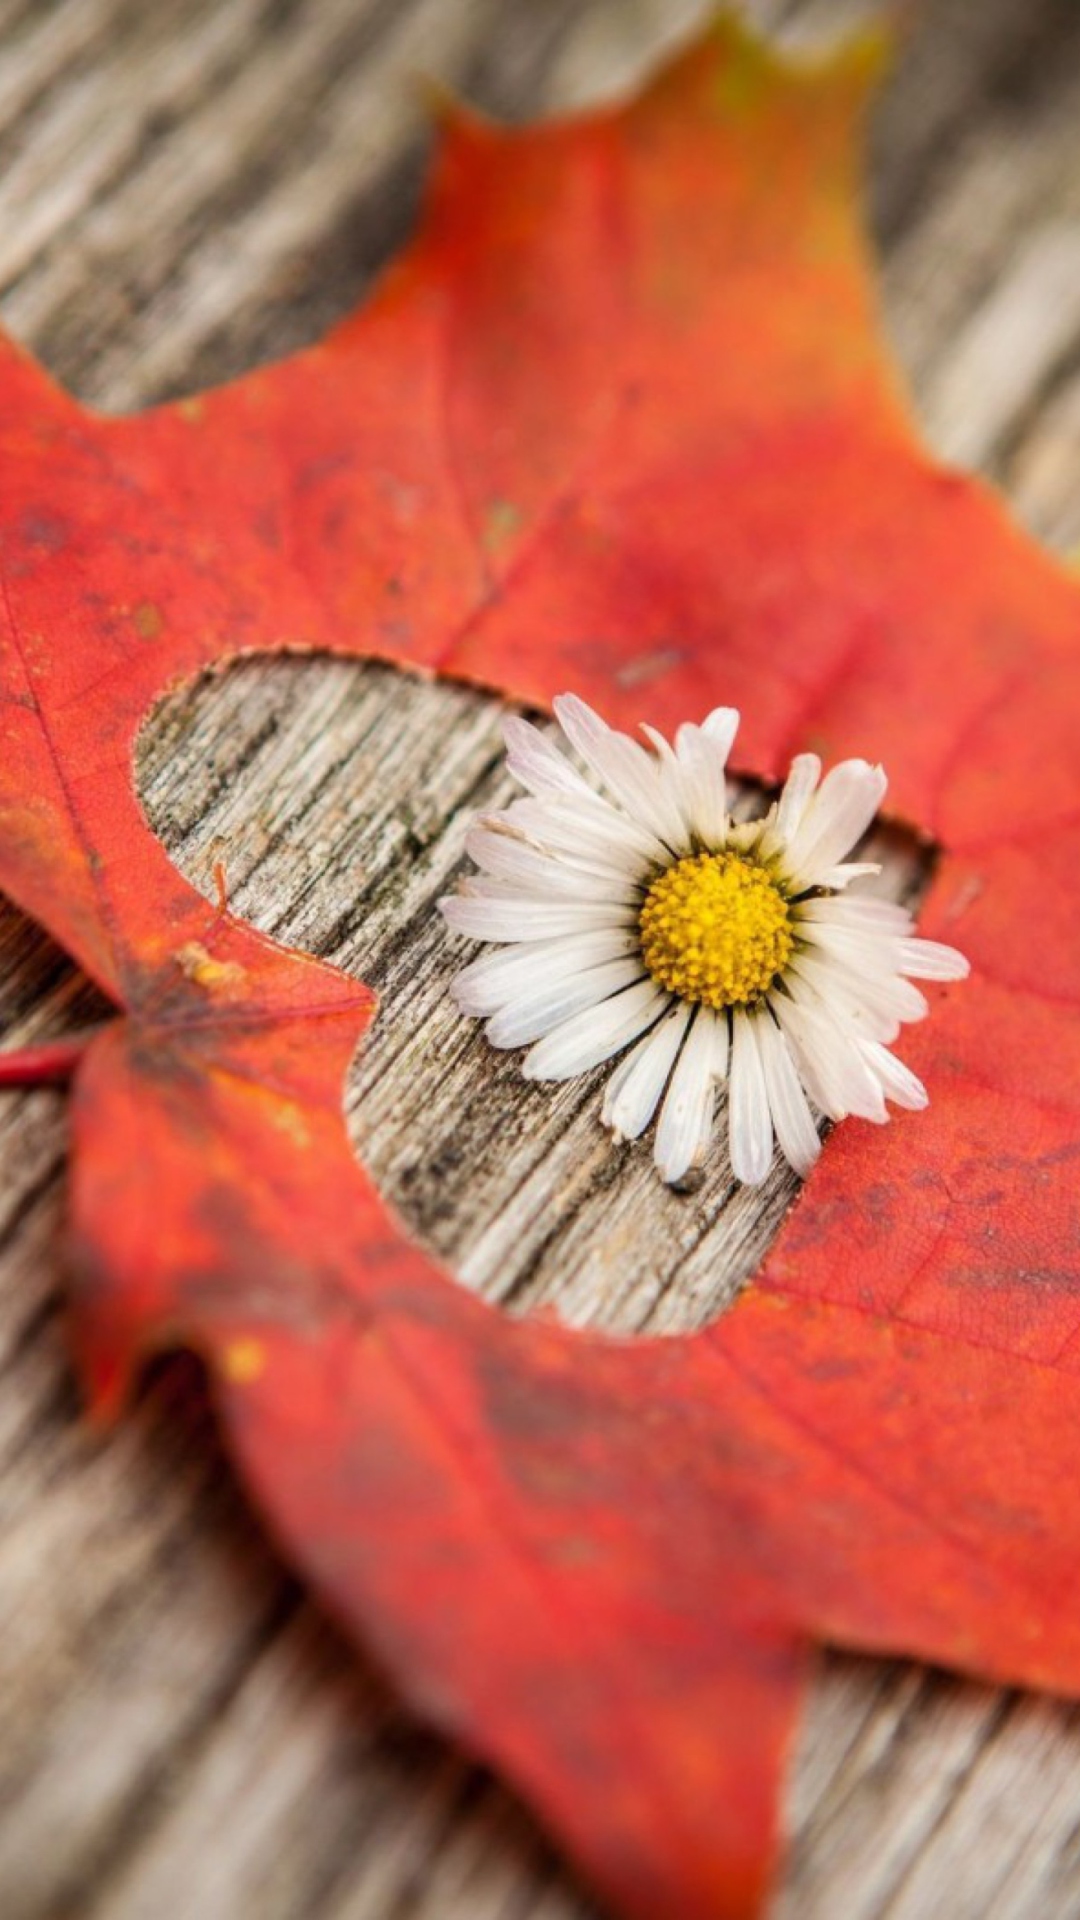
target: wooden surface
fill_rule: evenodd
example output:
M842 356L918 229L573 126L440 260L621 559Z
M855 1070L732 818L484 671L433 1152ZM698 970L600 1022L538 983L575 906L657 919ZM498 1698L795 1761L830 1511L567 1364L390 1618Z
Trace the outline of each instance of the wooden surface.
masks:
M85 1432L64 1350L58 1236L65 1138L61 1095L0 1095L0 1912L5 1920L584 1920L594 1911L510 1796L413 1725L277 1565L222 1463L193 1368L161 1369L131 1420L105 1441ZM700 10L685 0L64 0L0 3L0 282L3 318L82 397L118 409L200 386L309 339L353 303L411 218L424 150L415 71L454 78L487 107L512 115L609 91ZM139 774L149 815L183 870L204 889L221 858L236 911L376 982L385 1010L351 1080L350 1125L394 1204L461 1277L520 1311L546 1299L575 1321L672 1330L708 1319L754 1267L793 1190L778 1171L759 1202L732 1192L721 1156L700 1192L679 1198L656 1186L644 1151L612 1151L595 1123L593 1087L529 1088L447 1008L444 984L465 946L448 940L428 906L459 860L465 811L502 792L494 704L457 689L424 687L383 668L285 661L247 664L174 695L146 725ZM992 474L1038 533L1064 551L1080 544L1080 9L1070 0L924 0L903 65L876 118L872 179L887 320L929 436L942 451ZM1074 1710L884 1663L825 1656L790 1781L791 1850L775 1920L1060 1920L1080 1913L1080 1723ZM46 941L0 910L0 1011L8 1044L49 1036L94 1014L95 1000ZM857 11L837 0L753 9L792 36L820 36ZM889 885L916 886L918 862L892 846Z

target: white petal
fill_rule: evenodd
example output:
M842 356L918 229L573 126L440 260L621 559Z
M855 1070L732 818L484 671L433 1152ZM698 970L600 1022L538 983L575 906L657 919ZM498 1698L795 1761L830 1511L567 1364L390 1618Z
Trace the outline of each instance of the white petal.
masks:
M578 932L630 927L636 924L636 917L630 910L602 903L521 900L462 893L445 897L437 903L446 921L454 931L472 938L497 943L512 943L551 939Z
M923 1110L928 1104L928 1096L925 1087L915 1074L885 1047L872 1042L860 1042L860 1047L877 1077L886 1095L899 1106L916 1111Z
M702 1006L697 1012L678 1058L664 1102L655 1140L654 1161L663 1179L670 1184L681 1179L702 1158L711 1130L715 1093L713 1013Z
M970 969L964 956L951 947L916 937L901 937L883 927L804 920L800 912L801 933L809 951L827 959L834 959L861 982L882 982L891 977L904 981L902 976L943 981L963 979ZM926 1009L925 998L903 983L902 996L915 1011L899 1014L900 1019L919 1018ZM847 903L829 902L821 904L842 905Z
M802 982L793 982L790 995L774 994L769 1000L794 1050L800 1076L816 1105L836 1121L852 1115L882 1124L888 1117L880 1082L861 1049L862 1036L853 1036L844 1025L811 997L807 1000Z
M725 774L727 759L740 720L736 709L716 708L700 727L689 722L679 727L673 747L653 728L644 724L642 730L654 745L659 758L661 779L680 815L686 846L692 836L709 848L717 849L724 846L730 825Z
M784 1034L766 1011L752 1018L764 1073L767 1094L778 1143L782 1152L796 1172L805 1177L819 1156L820 1141L805 1093Z
M491 1044L498 1048L510 1048L532 1044L573 1015L595 1006L645 976L640 955L632 955L588 970L560 983L547 983L530 995L522 995L507 1004L488 1021L485 1031Z
M776 820L777 833L789 842L798 831L821 776L822 762L816 754L801 754L792 761L787 778L779 799Z
M830 1031L834 1028L852 1029L862 1037L890 1042L896 1038L902 1024L900 1014L892 1007L876 1007L872 1013L863 1000L853 991L845 975L834 965L831 970L823 959L819 967L804 951L791 961L783 977L783 982L790 995L817 1020L823 1020Z
M755 1024L741 1007L733 1012L729 1110L729 1133L731 1166L736 1179L746 1185L759 1185L765 1178L771 1165L773 1145L773 1127L764 1072L755 1032Z
M788 966L788 975L808 981L827 1009L851 1017L874 1039L894 1038L898 1024L923 1019L929 1010L925 997L912 983L896 973L861 971L835 955L818 951L816 956L805 950L793 957Z
M883 799L888 784L882 769L860 760L849 760L832 768L808 803L802 820L784 855L785 872L799 888L819 883L821 875L833 867L866 832Z
M667 1003L667 997L650 978L605 1001L599 1007L586 1010L561 1023L534 1046L526 1056L521 1069L526 1078L537 1080L556 1080L570 1078L590 1070L636 1039L657 1017Z
M688 849L693 831L693 795L687 775L673 747L659 731L643 723L641 729L652 745L656 754L655 769L663 807L666 815L677 821L677 834L669 836L669 843Z
M670 866L672 850L639 823L628 818L597 793L589 793L587 802L563 799L511 801L504 812L508 825L526 832L529 840L554 852L593 854L639 874L648 866Z
M641 898L641 889L624 876L605 875L564 855L546 852L528 844L512 831L479 823L472 827L466 838L466 851L482 871L509 882L523 893L544 897L575 897L586 900L613 900L624 904Z
M531 792L538 795L558 795L591 798L592 792L584 778L559 751L555 744L530 723L516 716L507 716L501 725L507 748L507 765L512 774Z
M838 978L842 977L849 992L854 990L860 999L867 983L885 983L902 980L903 941L891 934L865 928L836 926L818 922L804 924L800 930L803 943L802 953L836 972ZM909 988L904 982L904 997L908 998ZM898 1017L905 1017L897 1007Z
M852 961L886 971L897 972L902 950L902 938L886 928L842 924L834 920L809 920L803 923L800 916L800 934L810 948L824 954L835 953Z
M809 899L796 906L796 917L799 922L810 921L829 925L862 927L903 937L914 932L914 922L909 911L897 903L868 895L843 895Z
M717 747L726 765L740 722L740 713L738 709L726 707L713 708L701 724L701 731L707 733Z
M563 694L552 703L567 739L630 816L640 821L675 852L686 852L689 843L680 813L660 779L658 763L638 743L608 727L598 715L574 694Z
M910 977L943 981L955 981L967 977L970 971L970 964L959 951L944 944L916 937L904 942L901 963L902 971Z
M811 1011L788 994L772 993L769 997L769 1003L791 1048L800 1079L816 1106L833 1119L845 1117L847 1111L827 1070L827 1049L821 1045L821 1030L813 1022Z
M640 942L636 929L628 928L571 934L555 940L520 943L483 954L460 971L451 984L450 992L461 1013L476 1017L489 1017L520 993L528 993L541 986L557 984L603 962L640 952Z
M735 709L716 709L701 727L686 725L679 728L676 738L676 751L683 774L683 784L691 828L708 847L715 849L724 845L729 823L725 772L728 755L738 727L739 715Z
M657 1024L615 1068L606 1087L601 1117L604 1124L611 1128L617 1141L638 1138L651 1120L667 1082L691 1015L689 1003L677 1001Z
M821 873L815 882L816 885L839 890L845 888L853 881L860 878L879 875L882 871L881 862L856 862L838 864Z

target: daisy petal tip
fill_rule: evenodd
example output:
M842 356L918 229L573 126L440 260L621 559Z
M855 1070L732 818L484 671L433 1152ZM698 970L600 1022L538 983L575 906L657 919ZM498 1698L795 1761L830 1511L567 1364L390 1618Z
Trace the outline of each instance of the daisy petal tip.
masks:
M848 760L840 764L852 774L882 788L887 787L887 776L882 762L872 762L860 756L854 756Z
M931 981L940 984L951 984L968 978L971 972L971 965L967 957L951 946L916 936L907 943L903 970L913 977Z
M971 961L957 949L942 945L939 950L941 958L942 971L939 977L944 980L957 982L967 979L971 973Z
M744 1187L756 1188L762 1185L769 1173L769 1164L762 1165L761 1162L744 1160L741 1155L732 1155L732 1172L737 1182Z
M519 1043L511 1039L502 1037L497 1030L492 1032L490 1022L485 1027L485 1036L489 1045L495 1050L500 1052L511 1051Z
M844 767L869 790L875 792L879 804L888 788L888 777L883 765L879 762L871 762L863 758L855 757L844 763Z
M690 1163L681 1156L675 1157L668 1156L664 1157L654 1153L654 1165L658 1174L665 1185L670 1188L678 1186L688 1178L691 1169Z
M803 1181L807 1179L820 1158L821 1150L821 1143L819 1139L816 1150L812 1151L808 1150L804 1153L797 1156L785 1155L797 1176Z
M836 892L843 892L853 881L864 878L878 876L882 871L881 862L844 862L829 869L820 876L820 884L830 890Z
M554 696L552 703L552 710L561 725L565 717L572 721L577 718L593 723L597 722L599 718L583 699L575 693L567 691Z

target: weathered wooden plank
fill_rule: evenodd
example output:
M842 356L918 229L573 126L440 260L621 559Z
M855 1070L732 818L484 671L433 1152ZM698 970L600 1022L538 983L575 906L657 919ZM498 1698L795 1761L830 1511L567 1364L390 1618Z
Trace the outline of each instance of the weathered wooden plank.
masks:
M84 1431L63 1351L55 1247L64 1103L38 1093L0 1101L0 1691L0 1907L15 1920L79 1911L99 1920L247 1914L325 1920L567 1920L589 1909L511 1799L415 1728L281 1573L221 1465L191 1386L168 1374L114 1438ZM462 78L490 105L517 112L619 85L696 10L689 0L597 0L499 9L492 0L330 0L315 10L291 0L65 0L50 4L0 8L0 279L5 319L87 398L122 407L203 383L311 337L356 297L411 215L423 146L417 97L401 77L411 64ZM514 1311L554 1298L571 1318L667 1329L707 1319L755 1263L771 1221L728 1206L722 1164L694 1196L664 1195L633 1150L613 1154L594 1124L591 1089L522 1089L513 1061L483 1055L484 1118L463 1127L461 1092L483 1056L441 997L452 949L427 907L461 851L457 809L499 793L491 706L459 691L398 682L384 669L280 663L245 668L169 705L145 734L145 796L177 858L200 884L223 855L237 909L378 979L386 1011L351 1081L351 1123L393 1200L469 1284L495 1291ZM1080 140L1076 93L1080 24L1072 0L930 0L901 76L879 118L873 188L888 314L931 437L1008 481L1033 524L1064 545L1077 540L1080 415L1072 232ZM777 1911L786 1916L1068 1916L1080 1908L1073 1826L1079 1735L1073 1711L878 1662L826 1659L791 1783L795 1849ZM12 1042L89 1018L95 1003L53 952L8 912L0 918L0 1003ZM795 37L819 34L853 7L778 3L754 10ZM420 1053L437 1045L447 1085L421 1113L410 1089ZM528 1157L517 1216L499 1207L499 1178ZM405 742L431 770L407 774ZM637 1237L665 1257L634 1258Z
M1066 555L1074 558L1080 547L1080 487L1076 484L1080 465L1080 379L1074 366L1063 369L1059 378L1051 380L1014 445L1001 463L1002 479L1020 516L1037 535Z

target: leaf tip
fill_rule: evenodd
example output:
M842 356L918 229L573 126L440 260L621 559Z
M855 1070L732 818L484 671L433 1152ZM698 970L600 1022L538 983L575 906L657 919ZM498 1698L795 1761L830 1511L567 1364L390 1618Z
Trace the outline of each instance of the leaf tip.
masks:
M411 76L413 90L424 112L444 137L461 137L473 139L492 130L492 123L474 106L463 98L449 83L438 76L418 71Z
M890 10L822 44L780 40L759 30L741 11L729 5L721 6L681 58L677 58L668 73L705 58L712 64L719 89L715 96L723 118L752 110L764 96L791 89L818 95L831 106L846 95L857 111L869 102L893 64L906 17L905 0L895 0Z

